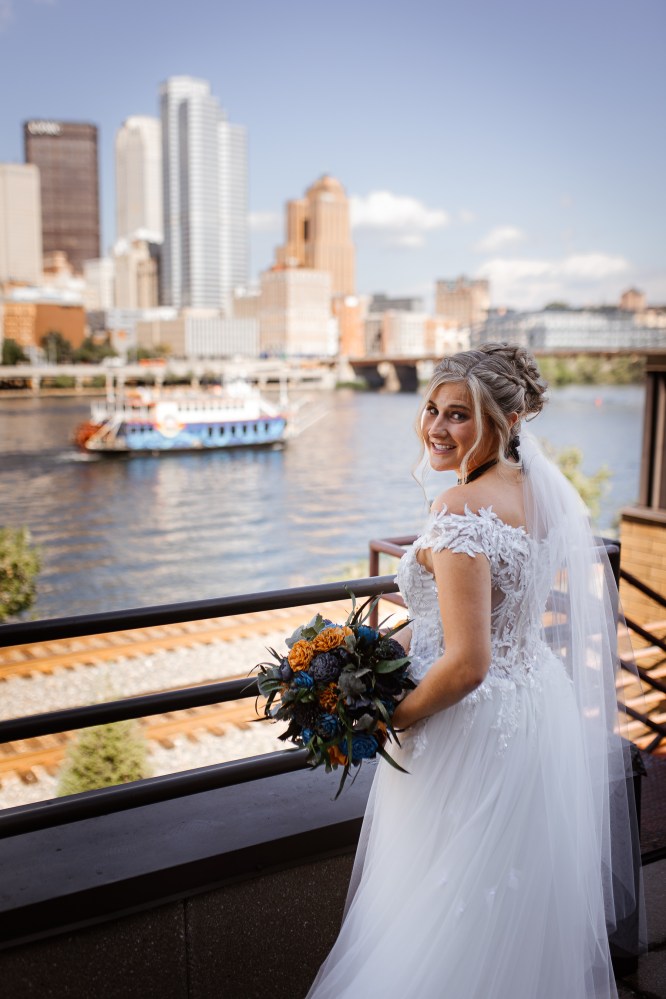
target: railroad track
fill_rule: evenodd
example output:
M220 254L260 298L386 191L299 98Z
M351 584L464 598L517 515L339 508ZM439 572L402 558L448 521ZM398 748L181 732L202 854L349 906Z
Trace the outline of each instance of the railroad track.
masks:
M314 614L313 608L305 607L247 615L240 618L225 618L82 638L6 649L0 655L0 679L51 673L63 669L78 669L115 659L143 657L159 651L275 634L285 635ZM174 748L174 738L184 735L194 743L205 732L221 737L231 727L247 730L257 717L254 699L244 699L239 701L200 707L142 719L139 723L147 740L168 749ZM0 782L9 775L16 775L27 784L38 781L40 768L53 775L60 768L69 743L77 732L64 732L0 746ZM666 722L666 699L659 691L646 690L630 674L622 673L617 686L629 704L642 711L647 710L656 721ZM666 658L658 649L637 649L636 657L654 676L666 681ZM655 736L639 722L631 721L625 734L644 749ZM336 602L318 608L334 620L343 620L348 608ZM666 754L666 744L657 751Z
M222 737L230 726L247 730L258 716L255 710L255 700L247 698L240 701L200 707L149 717L138 722L147 741L157 743L168 750L174 748L174 737L185 735L191 741L195 743L204 732ZM16 775L25 783L35 783L40 777L34 768L41 768L51 775L55 775L61 766L70 742L75 739L78 733L74 731L47 735L0 746L0 787L3 779L10 775Z
M0 688L17 678L28 678L65 671L75 671L117 660L145 658L157 652L174 650L260 637L288 636L297 626L309 620L318 610L333 621L343 622L351 606L348 601L327 603L317 607L305 606L141 629L10 647L0 650ZM254 699L200 707L142 719L138 722L147 740L168 749L174 748L173 739L183 735L195 743L202 734L222 735L231 727L247 730L257 717ZM38 782L41 769L54 776L61 766L68 745L76 736L77 732L65 732L0 745L0 783L10 775L17 775L25 784ZM395 612L395 606L388 604L385 613ZM184 679L182 686L199 686ZM218 681L220 676L210 676L209 682Z
M207 620L189 622L54 641L15 646L0 650L0 683L16 677L27 677L39 674L49 675L59 670L70 670L116 660L145 657L162 650L172 650L219 643L253 637L279 634L287 636L299 625L309 620L318 609L333 620L344 621L349 608L348 602L332 602L318 607L289 608Z

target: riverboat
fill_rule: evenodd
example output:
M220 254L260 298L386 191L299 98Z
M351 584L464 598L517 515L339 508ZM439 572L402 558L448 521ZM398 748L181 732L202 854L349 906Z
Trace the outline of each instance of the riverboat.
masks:
M99 454L131 455L213 450L276 445L286 440L287 414L263 398L257 389L245 382L237 381L208 391L158 392L143 388L134 389L92 404L90 419L75 430L75 442L83 451Z

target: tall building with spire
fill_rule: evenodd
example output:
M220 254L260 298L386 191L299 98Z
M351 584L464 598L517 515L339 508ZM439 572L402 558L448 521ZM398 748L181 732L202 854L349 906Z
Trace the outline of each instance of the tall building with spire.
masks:
M349 202L343 187L337 179L325 174L310 187L303 198L289 201L286 207L286 243L277 250L276 259L278 265L286 267L302 267L329 272L331 279L333 296L355 294L355 251L351 236Z
M241 126L230 124L217 99L211 94L208 82L190 77L180 76L167 79L160 89L163 159L164 236L161 280L163 304L178 307L229 309L234 286L248 284L247 173L246 133Z
M98 166L98 130L94 124L40 119L24 122L25 163L35 164L40 172L43 253L47 254L58 251L66 253L69 262L77 272L82 273L84 260L100 258L100 222Z
M116 239L130 240L138 237L157 244L163 240L162 154L161 122L157 117L135 115L127 118L116 134L115 146L116 196Z

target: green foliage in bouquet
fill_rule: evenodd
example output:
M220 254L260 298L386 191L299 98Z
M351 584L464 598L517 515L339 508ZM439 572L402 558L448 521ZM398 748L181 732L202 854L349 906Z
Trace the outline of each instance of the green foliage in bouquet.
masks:
M151 775L147 760L147 745L137 723L131 720L101 725L83 730L74 744L70 747L60 775L57 794L63 796L142 779Z
M318 614L307 624L298 628L286 642L289 652L285 656L269 648L275 662L257 665L259 690L267 699L263 710L268 718L289 723L280 737L308 750L313 766L324 765L327 771L343 767L337 797L340 793L352 766L357 767L365 760L380 756L397 769L405 772L386 751L385 743L390 740L399 741L391 721L395 707L404 694L415 686L408 674L409 660L400 644L393 637L404 625L382 632L365 624L381 597L375 597L357 608L356 597L352 594L352 609L344 625L338 625Z

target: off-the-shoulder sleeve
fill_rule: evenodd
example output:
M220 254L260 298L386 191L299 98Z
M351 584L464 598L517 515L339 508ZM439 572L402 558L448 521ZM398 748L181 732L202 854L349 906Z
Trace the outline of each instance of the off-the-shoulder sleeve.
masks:
M465 514L451 514L445 509L431 515L424 531L415 545L419 548L427 548L436 553L446 549L456 553L462 553L474 557L478 554L483 554L490 558L489 545L489 530L491 526L483 515L485 511L475 514L467 508Z

